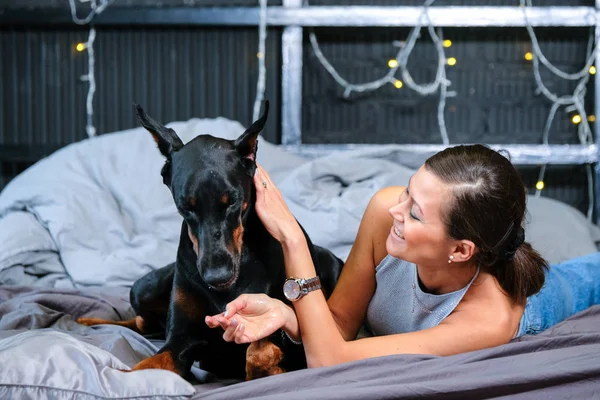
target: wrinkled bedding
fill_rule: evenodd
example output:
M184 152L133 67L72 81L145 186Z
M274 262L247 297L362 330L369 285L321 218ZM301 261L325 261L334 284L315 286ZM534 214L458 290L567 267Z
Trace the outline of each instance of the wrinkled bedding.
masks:
M390 356L358 361L331 367L297 371L249 382L221 381L194 366L193 371L196 379L189 382L168 371L154 370L122 372L156 351L162 341L151 341L128 329L116 326L85 327L74 322L75 318L88 315L110 318L129 318L132 314L127 299L129 294L125 288L47 289L3 285L0 289L0 398L36 399L107 398L190 399L276 399L285 398L303 400L309 398L351 400L356 399L447 398L472 399L517 397L527 399L591 399L600 396L600 306L593 307L536 336L524 336L505 346L448 357L413 355Z
M181 219L159 174L164 161L150 135L140 127L74 143L45 158L16 178L0 194L0 398L137 398L280 398L284 393L286 398L436 398L448 393L448 398L490 398L518 394L525 398L590 398L600 396L598 379L600 352L600 308L593 308L536 337L525 337L500 348L450 357L397 356L366 360L336 367L296 372L246 383L217 381L204 371L194 367L195 381L189 382L167 371L120 372L156 351L161 344L117 326L84 327L73 321L80 316L127 320L132 314L127 291L134 281L146 273L174 261ZM312 160L301 158L260 139L257 159L279 186L290 208L316 244L326 247L343 259L347 257L363 212L371 196L384 186L405 184L423 160L392 145L338 153ZM572 207L551 199L529 197L526 239L552 263L597 251L600 240L600 229ZM237 122L220 118L168 123L186 143L197 134L208 133L234 140L245 128Z

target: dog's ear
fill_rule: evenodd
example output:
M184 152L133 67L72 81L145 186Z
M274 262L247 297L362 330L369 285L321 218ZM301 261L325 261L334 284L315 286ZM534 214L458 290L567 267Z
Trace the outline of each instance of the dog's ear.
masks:
M166 158L170 158L171 153L178 150L183 147L183 143L177 135L175 131L155 121L147 115L140 105L134 103L138 119L143 127L151 133L160 151Z
M235 148L238 153L247 164L252 169L251 173L253 176L254 172L257 149L258 135L263 129L267 119L269 110L269 100L265 101L265 102L263 115L256 121L251 124L242 135L235 140Z

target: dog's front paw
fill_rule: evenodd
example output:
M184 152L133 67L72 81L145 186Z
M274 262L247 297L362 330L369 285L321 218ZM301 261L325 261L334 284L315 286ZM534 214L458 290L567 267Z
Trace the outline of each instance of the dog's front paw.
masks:
M131 370L132 371L147 369L162 369L174 372L181 375L181 372L177 366L175 360L173 353L170 351L165 351L145 359L135 365Z
M283 357L283 353L281 349L271 342L266 339L262 339L258 341L251 343L247 350L246 359L246 381L264 377L283 373L286 371L279 366Z

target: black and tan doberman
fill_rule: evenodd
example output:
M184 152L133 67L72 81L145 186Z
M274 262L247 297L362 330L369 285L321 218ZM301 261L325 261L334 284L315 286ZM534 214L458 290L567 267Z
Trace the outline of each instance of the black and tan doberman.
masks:
M80 318L78 322L87 325L110 323L126 326L143 334L164 333L166 342L157 354L136 364L132 370L154 368L169 369L187 378L193 361L199 360L201 369L214 373L218 378L252 379L307 367L303 348L286 340L277 332L270 337L246 346L223 341L221 329L210 329L204 322L206 315L215 315L224 311L226 304L244 293L263 293L286 302L282 291L285 275L282 246L268 233L255 212L254 205L256 195L253 178L256 167L257 142L268 116L268 102L266 102L263 115L235 140L227 140L209 135L200 135L184 145L174 130L166 127L151 118L136 104L137 116L143 127L150 132L166 160L161 172L163 182L170 190L178 211L183 218L176 262L149 273L134 283L129 297L138 317L128 321L109 321L92 318ZM312 257L326 297L332 292L344 263L327 250L313 244L307 236Z

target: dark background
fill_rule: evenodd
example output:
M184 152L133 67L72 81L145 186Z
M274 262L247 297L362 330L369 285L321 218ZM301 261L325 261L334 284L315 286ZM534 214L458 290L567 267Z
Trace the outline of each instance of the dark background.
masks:
M94 122L98 135L138 126L132 107L134 101L142 105L150 115L163 122L223 116L247 124L251 123L258 73L258 27L252 27L138 24L132 25L98 25L94 48L96 57L95 73ZM0 189L17 174L42 157L67 144L85 139L87 83L79 77L87 72L87 53L74 50L77 43L86 41L89 27L72 24L68 0L0 0ZM458 96L447 100L445 117L451 143L467 142L539 144L551 103L536 91L531 62L524 59L524 54L532 48L525 28L444 28L444 37L454 42L445 54L457 58L457 66L447 68L447 76ZM367 94L353 94L345 100L343 91L318 62L308 40L309 29L305 29L302 122L304 143L441 143L437 120L438 94L422 97L406 87L398 90L391 85ZM386 62L398 52L391 42L408 38L409 28L319 28L314 30L324 54L344 78L351 82L366 82L383 76L388 69ZM576 72L583 66L590 28L535 28L542 50L548 59L563 71ZM266 58L267 82L265 97L270 100L272 111L264 137L274 143L281 143L281 27L272 27L268 29ZM550 166L547 170L545 195L567 202L585 212L588 206L587 177L583 166ZM195 0L116 0L103 14L145 7L160 13L172 7L237 6L258 7L258 0L199 1ZM428 82L434 79L437 56L424 28L409 62L409 69L416 82ZM550 134L550 143L578 143L577 126L571 123L572 114L561 108L556 115ZM421 5L423 0L393 1L310 0L311 5ZM555 77L542 68L542 76L549 89L560 94L571 93L575 84ZM517 5L515 0L440 0L436 5ZM518 167L533 194L539 168ZM543 5L594 6L594 1L574 0L547 0ZM594 86L591 78L586 98L587 113L593 114ZM62 16L63 22L48 24L48 16ZM90 6L82 4L78 16L86 16ZM270 1L268 5L280 5L282 1Z

